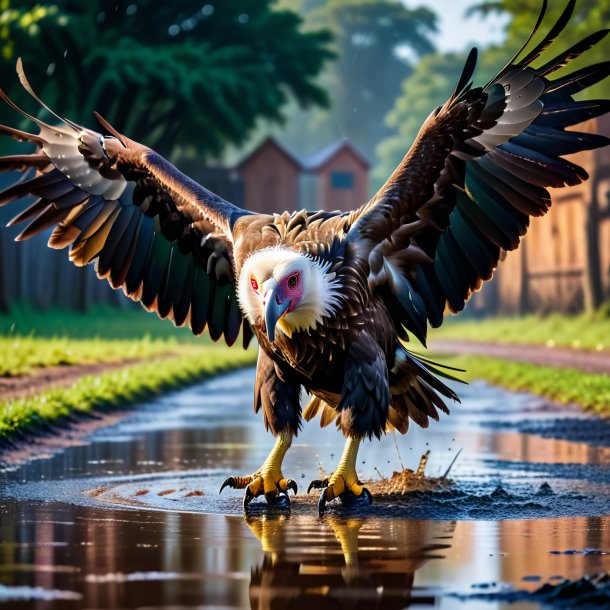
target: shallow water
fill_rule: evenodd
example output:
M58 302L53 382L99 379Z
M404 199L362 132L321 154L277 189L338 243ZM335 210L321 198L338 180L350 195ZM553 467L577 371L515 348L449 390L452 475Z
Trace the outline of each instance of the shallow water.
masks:
M533 592L542 586L610 570L610 432L598 421L567 409L557 409L526 395L515 395L481 384L459 387L463 403L454 407L453 414L425 431L415 427L397 441L404 465L415 469L422 453L431 449L427 472L434 477L444 472L458 450L463 450L451 473L452 484L390 500L379 498L369 510L345 512L339 504L321 519L316 516L316 495L294 497L290 516L266 512L261 502L245 520L241 511L241 491L217 491L226 475L251 473L261 463L273 442L251 409L253 370L233 373L144 406L117 425L96 432L87 443L0 473L0 602L11 608L312 608L390 608L419 607L460 608L503 608L515 591ZM322 430L310 421L285 459L284 473L298 481L301 494L318 474L319 463L329 473L341 453L342 439L333 427ZM401 465L392 436L379 443L364 443L359 456L361 478L388 476ZM523 593L510 608L538 608L541 600Z

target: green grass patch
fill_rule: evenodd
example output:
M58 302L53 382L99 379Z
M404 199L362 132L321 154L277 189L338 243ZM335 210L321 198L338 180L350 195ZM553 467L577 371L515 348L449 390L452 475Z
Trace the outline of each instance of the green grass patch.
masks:
M97 306L85 312L77 312L59 309L37 310L25 305L14 305L9 313L0 313L0 336L31 336L41 338L69 337L76 339L93 339L98 338L124 340L139 339L146 337L156 340L169 340L184 343L212 343L205 334L200 337L195 337L188 328L176 328L169 320L160 320L156 314L147 312L141 307L128 303L124 310L107 306Z
M596 314L585 314L574 316L555 314L547 316L502 317L481 319L448 319L442 327L431 331L430 336L432 344L435 339L444 339L521 344L537 344L596 350L610 350L610 317L604 310Z
M27 307L14 307L9 314L0 314L0 376L12 376L32 373L35 368L51 366L116 362L128 359L146 359L177 352L183 353L213 344L208 336L195 337L187 328L176 329L170 321L160 319L138 307L123 309L100 307L84 313L59 310L37 311Z
M586 373L579 370L567 368L558 368L513 362L491 357L475 356L442 356L435 358L441 362L467 370L467 373L458 375L465 380L482 379L511 390L527 391L562 404L576 403L585 409L599 415L610 416L610 376L602 374Z
M207 377L230 369L253 364L256 357L256 351L252 349L245 351L237 347L232 349L221 345L203 347L186 355L157 361L135 364L118 371L110 372L94 377L84 377L70 387L51 390L31 398L8 402L0 403L0 444L21 434L35 432L50 425L59 424L64 418L120 407L143 401L167 391L184 387Z
M37 368L60 365L77 365L99 363L119 362L128 359L143 359L186 350L197 350L197 346L181 345L175 341L155 340L148 337L137 340L130 340L74 339L63 337L44 339L32 337L0 337L0 376L12 376L30 374Z

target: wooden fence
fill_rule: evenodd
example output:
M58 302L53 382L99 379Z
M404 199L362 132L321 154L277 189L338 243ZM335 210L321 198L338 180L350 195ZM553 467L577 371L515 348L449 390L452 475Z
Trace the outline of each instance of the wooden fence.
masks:
M51 233L51 229L24 242L13 241L24 226L4 228L5 224L28 204L25 202L0 208L0 280L0 309L6 310L11 303L26 303L34 307L43 309L54 306L83 311L93 304L109 304L130 303L122 294L112 290L108 284L97 279L91 265L86 268L77 268L69 262L66 251L58 251L49 249L46 244ZM2 175L0 179L0 189L14 181L14 177Z

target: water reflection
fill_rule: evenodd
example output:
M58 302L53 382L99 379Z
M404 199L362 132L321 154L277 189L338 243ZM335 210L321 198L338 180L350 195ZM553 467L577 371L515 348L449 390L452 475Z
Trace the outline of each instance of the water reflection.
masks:
M344 519L334 516L321 518L290 518L286 517L246 519L246 524L260 541L264 555L263 561L253 569L250 587L250 601L252 610L311 609L313 603L316 608L384 609L389 610L407 608L415 597L418 604L433 604L434 596L414 590L414 574L429 559L443 559L443 552L450 547L448 541L455 527L455 523L380 520L374 521L361 518Z
M450 610L461 604L451 594L470 594L506 585L531 591L548 582L557 582L557 577L576 579L583 575L610 571L610 555L582 550L610 551L610 521L609 517L512 521L418 521L390 519L291 516L245 518L225 516L91 508L55 503L30 503L21 506L4 502L0 508L0 599L11 609L47 608L42 599L56 596L58 608L176 608L225 607L259 610L347 608L399 608L429 606ZM465 608L502 608L502 604L469 600ZM25 590L32 599L17 601L13 595Z
M415 467L419 456L431 448L430 475L442 473L459 447L465 448L453 471L455 485L438 493L413 494L401 504L392 499L376 503L367 518L343 518L331 512L322 519L315 516L315 498L296 497L291 517L262 516L244 520L239 495L218 497L219 484L231 472L251 472L263 461L272 441L250 410L252 372L239 372L150 404L111 429L101 431L88 443L0 474L0 603L11 609L90 608L253 608L258 609L397 608L432 605L440 609L504 608L501 602L459 601L452 594L470 594L504 584L531 591L545 583L610 570L610 556L584 550L610 551L610 517L556 517L560 515L608 514L610 493L609 449L584 443L596 421L570 418L570 434L559 440L518 433L512 422L554 422L564 411L533 410L528 399L476 384L463 390L464 403L449 417L427 430L414 429L399 442L406 466ZM297 477L302 485L316 475L319 460L329 470L335 463L340 439L334 429L308 425L287 457L285 472ZM380 443L366 444L358 468L363 477L376 477L375 467L388 476L398 463L392 437ZM89 498L86 493L99 486L141 504ZM157 494L169 487L202 489L203 496ZM504 520L508 514L516 519L532 514L533 520ZM144 496L133 496L145 486L151 492Z

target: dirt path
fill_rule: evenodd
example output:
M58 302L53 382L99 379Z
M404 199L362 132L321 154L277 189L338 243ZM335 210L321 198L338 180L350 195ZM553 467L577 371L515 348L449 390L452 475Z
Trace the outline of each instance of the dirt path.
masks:
M579 369L585 372L610 374L610 352L595 352L577 349L531 345L503 344L483 342L448 340L439 340L433 342L429 349L438 353L448 353L469 354L490 356L514 361L554 367Z
M0 377L0 402L24 398L46 391L52 388L69 386L85 376L94 376L107 372L121 369L144 360L139 358L134 358L113 362L76 365L64 365L38 368L33 374L10 377ZM171 353L160 357L171 357Z
M61 422L61 434L53 427L32 434L26 433L8 441L4 447L0 441L0 465L23 463L33 457L43 458L70 446L83 444L85 438L96 430L113 424L125 417L129 410L114 410L107 412L98 412L66 418ZM144 358L133 358L115 362L45 367L38 369L33 374L10 377L0 377L0 402L28 397L53 388L68 387L83 377L98 375L108 372L122 369L130 365L144 361ZM154 360L162 360L176 355L169 353L164 355L156 356Z

